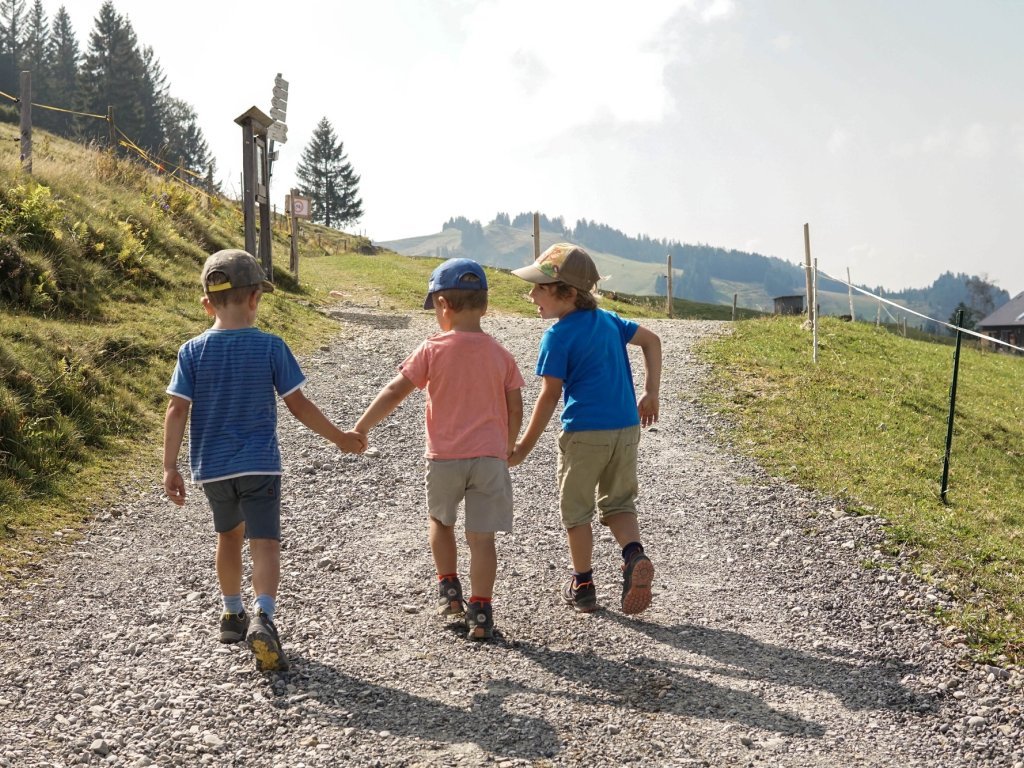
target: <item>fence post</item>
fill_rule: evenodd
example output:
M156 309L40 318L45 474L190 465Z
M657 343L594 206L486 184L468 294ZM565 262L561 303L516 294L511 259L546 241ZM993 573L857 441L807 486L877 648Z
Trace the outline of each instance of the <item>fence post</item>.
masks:
M809 224L805 222L804 227L805 259L805 289L807 297L807 320L813 324L815 316L814 300L812 296L812 273L811 256L809 236Z
M963 309L957 311L956 323L957 327L952 379L949 399L950 403L947 424L947 430L941 486L941 499L944 504L948 504L947 497L949 465L953 432L953 425L961 344L961 329L963 317Z
M732 321L736 321L737 309L737 302L738 294L734 293L733 297L732 308Z
M673 316L673 293L672 256L670 252L667 256L667 308L667 317L671 319Z
M854 308L852 289L852 284L849 267L847 267L847 272L848 294L850 311L851 321L852 322L856 320Z
M108 105L107 110L108 134L108 145L110 150L113 151L116 147L116 133L114 119L114 109L112 105Z
M20 136L21 162L24 173L32 174L32 118L31 114L32 100L31 71L22 71L20 78Z

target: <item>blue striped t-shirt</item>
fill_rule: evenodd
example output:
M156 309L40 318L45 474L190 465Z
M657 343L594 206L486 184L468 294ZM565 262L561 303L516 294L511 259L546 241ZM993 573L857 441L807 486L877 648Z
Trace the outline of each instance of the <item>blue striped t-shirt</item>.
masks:
M276 435L277 413L275 394L285 397L303 386L305 378L297 362L283 339L252 327L232 330L210 329L182 345L167 393L191 401L189 441L191 473L194 482L201 483L254 474L282 474L281 458Z

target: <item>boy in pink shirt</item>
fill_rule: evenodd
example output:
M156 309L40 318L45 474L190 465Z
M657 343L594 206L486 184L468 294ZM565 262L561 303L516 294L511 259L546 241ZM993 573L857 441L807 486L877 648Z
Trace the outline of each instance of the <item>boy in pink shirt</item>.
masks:
M487 279L479 263L462 257L443 262L431 275L424 309L434 309L440 332L428 338L399 366L400 373L380 391L353 429L364 435L387 417L415 388L426 389L426 483L430 544L438 577L438 613L447 616L465 616L469 639L493 638L494 627L491 602L496 573L495 531L512 531L512 489L507 460L516 443L523 416L521 388L525 384L512 355L481 328L480 322L487 309ZM470 583L473 591L466 606L457 570L457 546L454 531L458 507L465 500L465 530L470 552Z

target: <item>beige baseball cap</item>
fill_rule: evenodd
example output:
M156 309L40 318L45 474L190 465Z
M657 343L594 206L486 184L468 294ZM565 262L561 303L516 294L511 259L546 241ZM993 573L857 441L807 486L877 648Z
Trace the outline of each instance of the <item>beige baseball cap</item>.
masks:
M543 284L562 282L583 291L592 291L601 278L591 257L583 248L569 243L556 243L544 251L533 264L511 271L517 276L532 283Z
M274 292L274 285L266 279L262 267L256 259L246 251L237 249L224 249L207 257L202 273L201 284L206 293L216 292L236 288L259 286L266 292ZM209 276L217 272L227 278L226 282L209 283Z

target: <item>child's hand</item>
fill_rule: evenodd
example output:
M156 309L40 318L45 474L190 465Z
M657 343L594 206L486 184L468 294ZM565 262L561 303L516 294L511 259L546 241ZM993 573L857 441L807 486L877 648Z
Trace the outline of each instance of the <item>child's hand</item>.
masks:
M508 457L508 465L512 467L519 466L526 457L527 454L518 443Z
M186 492L184 481L179 471L176 468L172 470L165 470L163 477L163 485L165 493L170 501L178 506L183 506L185 502Z
M346 431L341 433L341 437L336 443L340 450L347 453L363 453L368 447L368 437L363 433L355 431Z
M659 397L645 393L638 402L638 410L642 427L649 427L658 421L659 411Z

